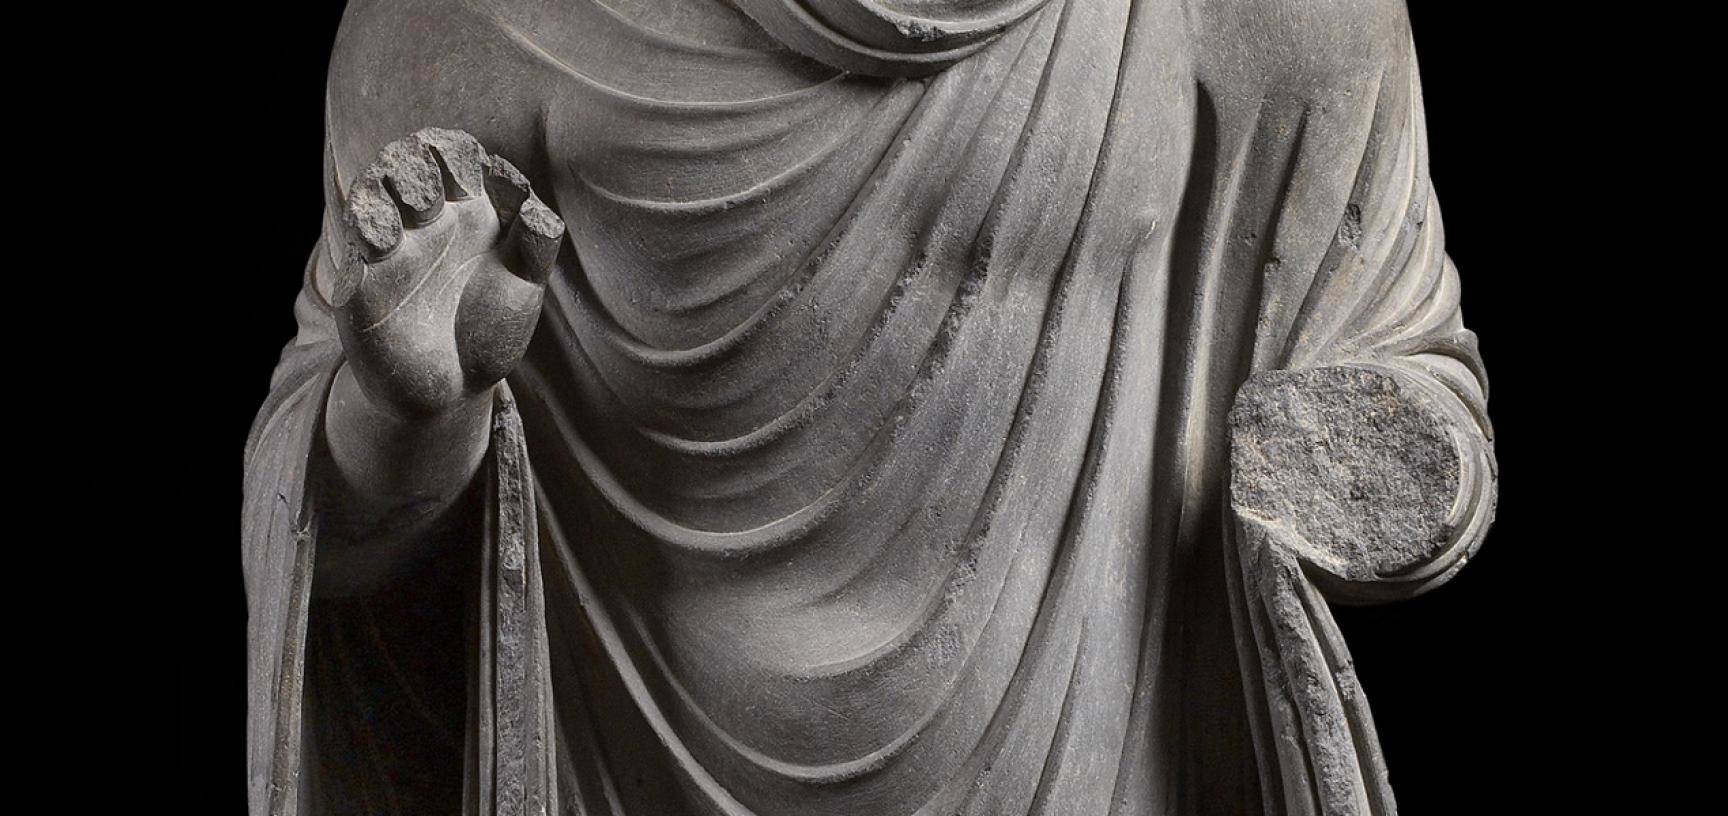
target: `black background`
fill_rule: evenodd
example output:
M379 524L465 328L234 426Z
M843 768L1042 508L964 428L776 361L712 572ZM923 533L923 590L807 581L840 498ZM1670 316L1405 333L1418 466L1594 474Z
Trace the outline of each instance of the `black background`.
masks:
M1600 453L1625 446L1601 407L1579 407L1587 322L1640 310L1623 288L1609 288L1610 301L1576 302L1605 274L1629 274L1610 239L1621 204L1603 178L1627 150L1610 130L1623 107L1602 71L1605 58L1566 20L1441 0L1410 0L1428 116L1432 172L1446 221L1448 250L1462 272L1465 322L1480 335L1492 382L1490 405L1503 477L1499 518L1478 558L1447 586L1407 603L1337 611L1373 709L1403 814L1550 812L1561 801L1600 787L1584 764L1617 714L1613 694L1600 688L1594 647L1617 600L1588 566L1618 535L1593 507L1603 478ZM139 328L177 348L182 375L164 378L158 369L121 370L114 382L152 397L164 413L123 429L131 456L154 463L146 479L163 490L171 553L153 554L176 605L175 711L166 713L178 735L174 783L180 813L240 813L244 810L245 610L239 559L241 450L277 355L294 331L290 307L321 222L322 97L326 63L343 4L324 0L260 9L180 9L180 38L146 41L134 67L146 71L154 59L174 63L173 93L132 99L112 138L148 137L165 173L122 176L128 186L177 186L180 195L146 201L160 222L134 240L139 257L171 258L172 269L145 270L136 302L119 306L135 321L144 304L163 304ZM92 474L99 489L119 476Z

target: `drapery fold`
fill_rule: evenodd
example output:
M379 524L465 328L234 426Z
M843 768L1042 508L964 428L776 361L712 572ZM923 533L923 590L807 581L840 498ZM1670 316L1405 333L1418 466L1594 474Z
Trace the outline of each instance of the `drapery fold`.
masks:
M1015 24L1045 5L1047 0L821 0L736 0L738 7L789 48L844 71L880 76L920 76L936 72L978 51Z
M461 780L467 813L792 814L1389 814L1394 806L1369 713L1327 603L1395 600L1439 584L1469 560L1492 514L1495 476L1482 373L1428 183L1419 89L1403 18L1368 0L1260 14L1270 4L1068 0L751 0L738 4L763 31L716 3L685 16L648 3L497 4L451 0L449 20L408 31L370 4L353 13L332 77L332 159L363 163L367 144L431 124L469 130L524 169L572 237L528 355L500 393L474 529L458 579L469 593ZM1390 377L1447 422L1461 463L1454 536L1422 563L1389 574L1328 561L1233 504L1226 418L1239 387L1256 374L1350 366ZM285 354L248 448L245 550L251 638L250 788L254 815L317 812L336 784L390 802L389 762L310 774L344 750L300 702L371 682L308 689L307 658L383 659L360 640L322 639L311 584L319 534L318 421L340 353L312 271L297 307L302 333ZM518 133L489 105L508 97L532 112ZM355 722L396 709L311 707Z
M1255 127L1287 130L1296 138L1277 140L1284 159L1283 211L1268 221L1242 226L1266 237L1264 288L1259 291L1249 376L1264 371L1351 367L1385 378L1406 409L1425 413L1448 437L1457 469L1444 541L1412 563L1405 555L1415 541L1355 541L1355 556L1319 553L1290 524L1262 517L1226 493L1224 541L1231 605L1266 814L1395 815L1396 804L1366 698L1328 603L1380 603L1412 596L1444 583L1471 558L1493 518L1498 473L1486 409L1487 384L1475 336L1461 324L1457 271L1444 251L1444 231L1428 174L1426 134L1414 54L1407 50L1338 88L1366 100L1362 106L1326 108L1271 95L1254 105ZM1331 222L1295 210L1330 200ZM1303 138L1314 131L1345 135L1326 141ZM1222 102L1219 115L1232 116L1232 102ZM1328 167L1342 161L1347 175Z
M408 753L407 746L364 746L367 724L353 722L357 709L333 700L338 722L309 713L317 694L340 693L370 700L417 694L413 684L396 674L383 679L347 668L351 655L307 653L335 645L309 636L321 616L365 619L367 632L378 637L369 609L352 602L322 604L312 596L319 535L322 415L330 383L342 360L329 308L315 286L316 269L324 255L322 241L312 257L296 307L299 335L285 351L247 444L243 532L249 643L248 788L250 813L291 816L364 808L368 812L396 812L415 800L414 780L388 761L372 766L358 760L371 748ZM496 397L477 540L461 544L480 552L478 569L438 588L470 593L472 624L455 631L457 642L438 644L467 652L467 725L461 739L465 764L432 770L460 783L462 812L471 816L520 816L558 812L550 678L534 487L521 422L507 386ZM322 684L308 675L319 662L338 664L342 681ZM363 658L395 664L387 644L376 644Z
M312 454L321 425L322 404L338 359L339 344L314 295L304 290L294 308L304 331L285 351L272 379L271 391L254 424L246 446L242 554L248 604L248 811L256 816L299 813L304 652L312 578L315 516L309 505L308 487ZM308 266L307 279L323 250L321 242Z

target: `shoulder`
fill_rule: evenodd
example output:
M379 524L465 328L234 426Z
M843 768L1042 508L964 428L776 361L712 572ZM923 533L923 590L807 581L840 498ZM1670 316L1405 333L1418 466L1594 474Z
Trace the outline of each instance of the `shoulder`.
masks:
M501 154L535 178L541 157L535 155L539 111L551 90L544 71L508 35L500 16L508 14L511 3L484 3L474 0L353 0L346 9L333 51L328 76L326 114L331 156L341 177L349 177L366 165L383 145L426 127L456 128L473 134L488 150Z
M1404 0L1201 0L1194 4L1191 19L1196 50L1196 68L1199 81L1213 92L1316 98L1361 87L1365 83L1410 70L1412 61L1410 31Z

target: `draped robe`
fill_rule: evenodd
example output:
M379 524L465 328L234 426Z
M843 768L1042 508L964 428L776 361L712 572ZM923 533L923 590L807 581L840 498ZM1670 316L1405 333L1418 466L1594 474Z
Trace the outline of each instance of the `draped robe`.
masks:
M1371 0L831 0L450 2L351 7L331 70L330 175L351 177L381 144L423 126L463 128L522 168L570 230L533 345L498 393L489 458L449 537L416 578L368 599L321 599L314 590L322 509L320 419L341 352L325 297L326 246L315 252L297 308L301 333L285 352L247 448L245 552L251 630L249 771L252 813L445 812L620 814L916 814L1391 813L1394 807L1369 716L1325 600L1391 600L1437 585L1469 557L1491 516L1494 472L1482 377L1428 180L1420 94L1402 3ZM1226 415L1239 385L1256 371L1371 365L1422 393L1453 428L1462 470L1453 537L1414 570L1316 583L1301 552L1231 512Z

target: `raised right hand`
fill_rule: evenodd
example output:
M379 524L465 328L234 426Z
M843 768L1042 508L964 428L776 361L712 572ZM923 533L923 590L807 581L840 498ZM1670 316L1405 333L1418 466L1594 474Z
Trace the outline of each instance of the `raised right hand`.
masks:
M485 395L518 363L535 329L547 277L564 235L564 223L535 196L525 178L509 162L484 150L472 136L460 131L428 128L389 144L346 190L340 207L333 207L331 256L335 263L329 291L350 369L362 392L375 406L402 417L434 416Z

